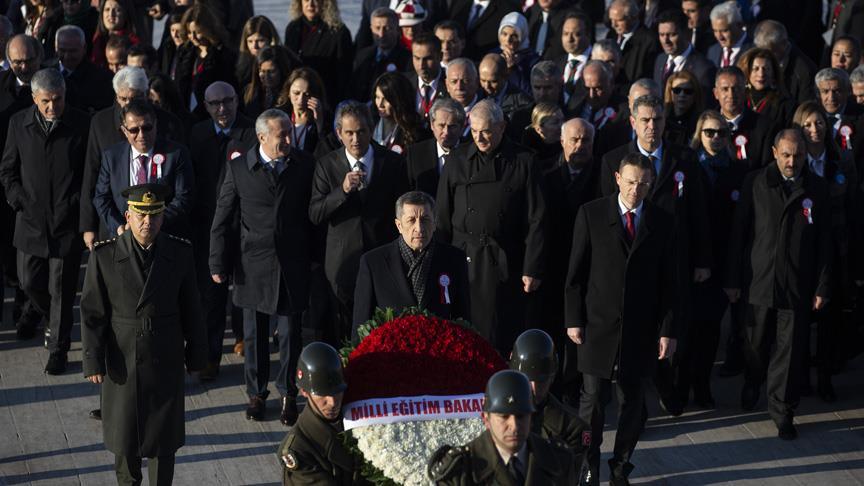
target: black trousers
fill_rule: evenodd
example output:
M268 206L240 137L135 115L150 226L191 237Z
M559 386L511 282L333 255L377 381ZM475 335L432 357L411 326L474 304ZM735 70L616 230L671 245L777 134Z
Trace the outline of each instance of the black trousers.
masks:
M777 424L785 420L791 420L800 398L799 393L807 341L806 334L809 328L807 312L751 305L751 315L746 329L747 343L745 353L747 369L745 376L745 384L752 386L760 386L765 380L768 400L768 413Z
M645 405L645 380L641 378L618 380L613 384L613 380L593 375L583 374L579 413L583 420L591 425L592 435L591 443L586 456L587 463L593 474L597 474L599 468L600 450L603 439L603 429L605 421L605 409L611 401L611 393L614 385L619 405L618 414L618 424L613 452L613 457L610 463L613 468L626 469L644 427L647 417Z
M47 344L49 352L68 352L71 342L71 332L73 321L73 307L76 294L81 254L76 252L61 258L44 258L28 254L19 250L17 258L18 273L21 286L29 298L32 306L41 314L47 316L50 333Z
M223 352L223 341L227 318L227 310L229 298L229 287L227 283L217 284L208 277L205 281L202 277L199 289L208 337L208 363L219 364ZM231 321L232 331L237 339L242 339L243 333L243 311L232 305L232 317Z
M333 291L331 286L330 292L331 324L325 328L322 338L322 340L338 349L342 347L344 342L351 339L351 335L353 324L353 302L345 302Z
M243 309L244 343L244 352L245 358L244 371L247 395L265 398L270 394L267 388L270 375L270 315L248 309ZM294 398L297 393L294 377L299 355L302 350L301 334L302 328L301 312L288 315L273 315L279 336L279 369L274 383L280 396Z
M142 482L142 458L134 456L129 456L115 455L115 469L118 485L125 486L139 486ZM147 467L149 484L153 486L170 486L173 481L175 458L174 454L155 458L148 458Z

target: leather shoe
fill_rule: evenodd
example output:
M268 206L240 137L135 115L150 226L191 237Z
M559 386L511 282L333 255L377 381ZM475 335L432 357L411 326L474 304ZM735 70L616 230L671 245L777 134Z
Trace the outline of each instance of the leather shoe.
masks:
M634 467L630 462L621 463L616 463L614 458L608 461L610 469L610 486L630 486L628 478Z
M668 395L660 397L660 403L663 409L670 415L674 417L677 417L683 414L683 408L681 400L673 394L668 394Z
M219 374L219 363L208 363L199 373L199 381L211 381L215 379Z
M824 402L829 403L833 403L837 401L837 397L832 383L831 377L823 375L819 377L817 384L817 392L819 396Z
M280 422L286 426L292 426L297 421L298 415L296 403L296 399L286 396L282 398L282 405L280 417Z
M60 375L66 371L67 360L67 356L65 352L54 352L49 355L48 361L44 370L45 373L51 375Z
M795 427L793 423L792 419L788 419L781 422L778 426L778 437L783 440L792 440L796 439L798 435Z
M88 417L92 419L101 421L102 419L101 409L94 409L89 412Z
M264 398L259 396L250 397L249 403L246 410L246 416L247 420L262 421L264 418L266 407L266 402Z
M755 409L759 399L759 394L761 387L745 383L741 393L741 406L744 411L751 411Z
M235 354L239 356L244 356L244 341L242 340L236 340L235 344L233 349Z

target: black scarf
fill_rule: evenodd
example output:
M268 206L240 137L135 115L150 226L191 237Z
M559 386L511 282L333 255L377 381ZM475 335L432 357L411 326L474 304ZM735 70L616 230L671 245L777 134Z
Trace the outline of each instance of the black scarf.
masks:
M398 236L398 243L401 256L406 272L406 276L410 284L418 306L422 304L426 288L427 278L431 264L434 245L432 241L423 249L419 252L416 252L409 247L402 236Z

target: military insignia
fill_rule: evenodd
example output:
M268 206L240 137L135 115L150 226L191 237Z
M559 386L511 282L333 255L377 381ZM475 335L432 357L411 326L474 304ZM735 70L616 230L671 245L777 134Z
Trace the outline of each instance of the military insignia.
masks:
M170 239L181 242L185 244L190 245L192 244L190 240L177 236L167 233L166 234Z
M94 242L94 249L106 244L115 242L117 238L118 237L115 237L110 239Z
M514 396L513 397L512 395L507 398L507 402L512 404L515 401Z
M591 444L591 432L589 431L583 431L581 437L581 441L583 446L589 447Z
M149 192L145 192L142 196L142 201L140 202L147 203L153 203L155 199L155 195L151 192L147 191Z
M283 462L285 466L288 470L295 470L297 467L297 461L295 457L291 451L286 451L281 457Z

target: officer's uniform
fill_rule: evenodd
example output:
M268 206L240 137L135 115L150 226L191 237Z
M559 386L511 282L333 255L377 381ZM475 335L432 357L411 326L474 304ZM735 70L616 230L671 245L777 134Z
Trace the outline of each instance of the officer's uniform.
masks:
M574 455L574 459L578 469L581 465L584 453L590 445L591 435L591 430L579 416L576 410L564 404L550 393L544 404L538 406L532 418L531 431L546 439L553 441L559 441L568 447Z
M296 423L286 435L279 447L279 456L283 464L283 485L354 485L359 479L359 468L355 467L353 456L344 446L338 434L342 432L341 419L334 423L327 422L313 412L312 407L307 403Z
M206 333L201 317L190 242L164 233L158 234L150 248L144 249L134 238L132 231L126 231L123 235L97 244L89 260L80 304L84 376L103 375L102 398L103 435L106 449L115 454L118 484L141 484L141 457L149 457L148 471L151 485L170 485L173 477L174 454L185 443L184 394L184 370L200 370L206 363ZM145 184L127 189L130 210L146 214L157 214L164 209L163 185Z

